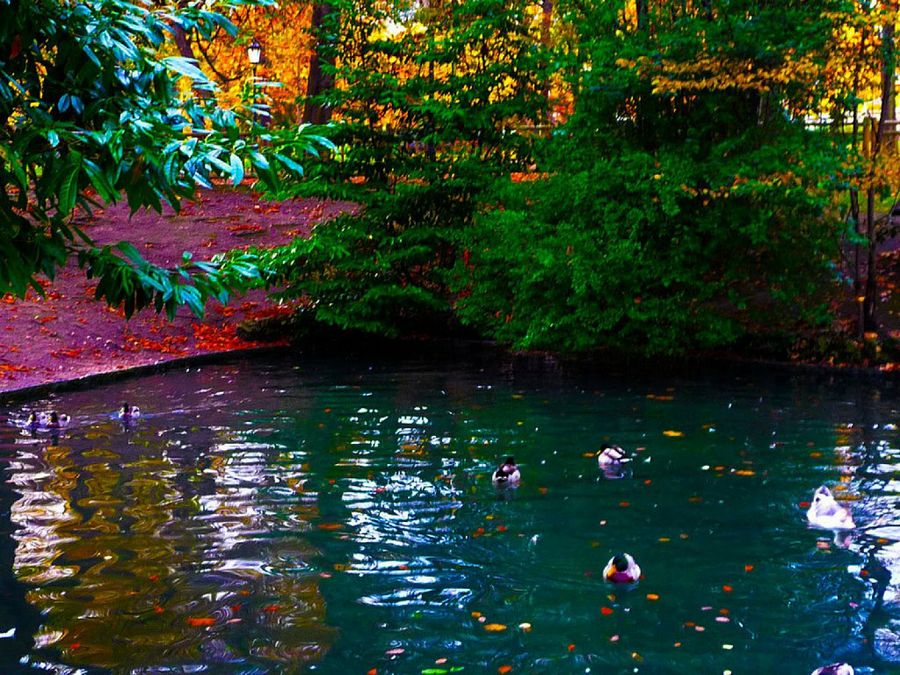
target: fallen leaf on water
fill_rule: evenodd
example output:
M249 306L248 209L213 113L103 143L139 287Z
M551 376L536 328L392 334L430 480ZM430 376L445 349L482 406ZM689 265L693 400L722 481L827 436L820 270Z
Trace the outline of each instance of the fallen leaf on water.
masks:
M539 487L538 489L540 494L544 495L547 494L548 490L548 488L544 487Z
M210 617L190 617L186 620L189 626L196 627L211 626L215 624L216 620Z
M661 537L657 540L661 543L667 543L671 541L672 540L668 537Z
M734 475L743 476L751 476L755 475L755 471L742 469L743 470L738 470L734 472L736 474Z
M277 604L271 604L262 608L262 611L268 613L275 613L281 610L281 606Z
M572 652L573 651L574 651L576 647L575 644L569 644L568 647L568 651Z
M611 642L617 642L620 638L618 634L611 636L610 639Z
M445 664L448 660L446 657L442 657L435 660L435 664L437 665L441 665Z
M676 648L680 648L682 645L682 643L680 642L675 642L673 646Z
M729 617L723 616L717 616L715 620L720 623L729 623L730 621Z
M703 632L705 631L705 627L699 625L695 625L697 626L694 626L695 631L699 632Z
M503 665L498 668L498 672L502 675L504 675L509 672L512 671L512 666L508 665Z
M614 613L613 609L609 607L604 606L600 608L600 610L601 614L606 616L610 615Z
M812 452L810 452L809 455L812 458L821 458L823 453L816 451Z
M648 593L646 596L648 600L654 601L659 600L660 595L653 593Z
M329 531L337 530L342 529L343 525L339 523L321 523L317 525L319 529Z
M504 631L508 628L505 624L493 623L489 623L484 626L484 629L489 632L500 632Z
M473 611L472 613L471 611L471 616L476 619L481 617L482 615L482 613L477 611Z
M627 501L622 501L617 505L622 508L626 508L630 506L630 503Z
M733 588L729 585L723 585L722 588L723 592L729 593L733 591Z
M592 458L595 457L595 453L591 452L584 452L583 454L582 452L582 457L588 458Z
M375 668L373 668L368 671L367 670L367 675L377 675L377 669Z
M631 656L635 661L639 662L643 662L643 657L637 652L633 652L632 651Z
M664 432L663 430L663 435L669 437L682 437L684 436L684 432L675 430L665 430Z
M746 564L744 567L744 571L747 572L752 572L754 569L754 565L750 564Z
M501 533L507 531L507 527L503 525L500 525L496 527L496 531Z

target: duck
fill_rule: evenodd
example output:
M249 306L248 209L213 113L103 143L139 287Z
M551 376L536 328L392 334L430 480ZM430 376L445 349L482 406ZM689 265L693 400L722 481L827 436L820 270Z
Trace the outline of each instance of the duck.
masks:
M631 461L629 455L624 449L617 445L603 444L598 454L598 464L602 467L618 466L625 462Z
M140 417L141 413L139 408L136 406L131 406L127 403L123 403L117 414L119 419L126 420L134 419Z
M824 485L816 489L810 506L807 512L807 518L810 524L823 529L837 530L854 529L855 525L849 510L838 504L830 490Z
M521 477L520 471L512 456L508 456L500 466L495 471L492 476L492 481L496 486L511 485L518 485Z
M28 416L25 422L22 426L33 431L40 427L44 421L41 416L40 418L36 413L32 411Z
M71 420L70 416L58 413L55 411L51 411L47 417L45 426L49 429L58 429L67 426Z
M839 662L820 667L811 673L811 675L854 675L855 673L853 667L845 662Z
M641 570L632 556L627 553L620 553L613 556L608 562L603 571L603 576L606 581L623 584L634 583L640 580Z

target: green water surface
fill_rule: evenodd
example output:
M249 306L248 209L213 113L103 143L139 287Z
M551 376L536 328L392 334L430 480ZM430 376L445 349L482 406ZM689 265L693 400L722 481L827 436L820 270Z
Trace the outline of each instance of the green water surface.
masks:
M0 632L16 630L0 641L0 672L419 673L804 673L833 660L848 660L859 672L900 673L900 520L897 516L900 406L896 381L757 372L694 376L561 373L551 368L502 366L464 358L401 361L329 360L281 359L187 369L3 407L0 416L13 422L33 408L66 411L73 422L58 434L24 431L7 422L0 433ZM841 536L807 527L804 504L819 484L828 484L851 509L859 529ZM632 589L604 583L602 567L618 550L633 554L645 578ZM636 459L623 475L603 475L593 455L606 440L635 451ZM520 488L499 491L490 484L491 469L506 455L515 455L523 474ZM124 399L142 409L141 418L125 426L112 415Z

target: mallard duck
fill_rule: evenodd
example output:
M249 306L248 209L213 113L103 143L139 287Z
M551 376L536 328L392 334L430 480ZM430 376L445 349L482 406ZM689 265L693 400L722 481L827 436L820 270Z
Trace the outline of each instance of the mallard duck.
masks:
M495 471L492 476L492 482L496 485L517 485L522 477L513 457L509 456L504 461Z
M824 529L836 530L851 529L856 527L849 510L838 504L830 490L825 486L820 486L815 492L810 506L807 512L807 519L811 525Z
M619 553L610 559L603 571L604 580L614 583L636 583L640 578L641 574L641 570L631 555L627 553Z
M617 445L603 444L597 456L599 465L603 467L618 466L625 462L631 461L628 454L624 449Z
M128 420L140 417L141 413L139 408L136 406L129 406L127 402L122 404L122 405L118 412L118 418L124 420Z
M46 428L51 429L58 429L67 426L71 420L70 416L64 414L60 414L55 411L51 411L48 415L46 423Z
M852 666L846 663L843 662L826 665L819 668L812 672L811 675L854 675L855 672Z

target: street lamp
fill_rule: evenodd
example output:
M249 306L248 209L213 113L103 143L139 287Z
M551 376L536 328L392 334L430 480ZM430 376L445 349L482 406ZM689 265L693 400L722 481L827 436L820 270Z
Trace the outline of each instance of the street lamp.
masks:
M256 120L256 112L255 108L256 94L256 77L257 67L261 61L262 57L262 46L255 37L247 48L247 56L252 68L251 112L252 116L252 122L255 127Z

